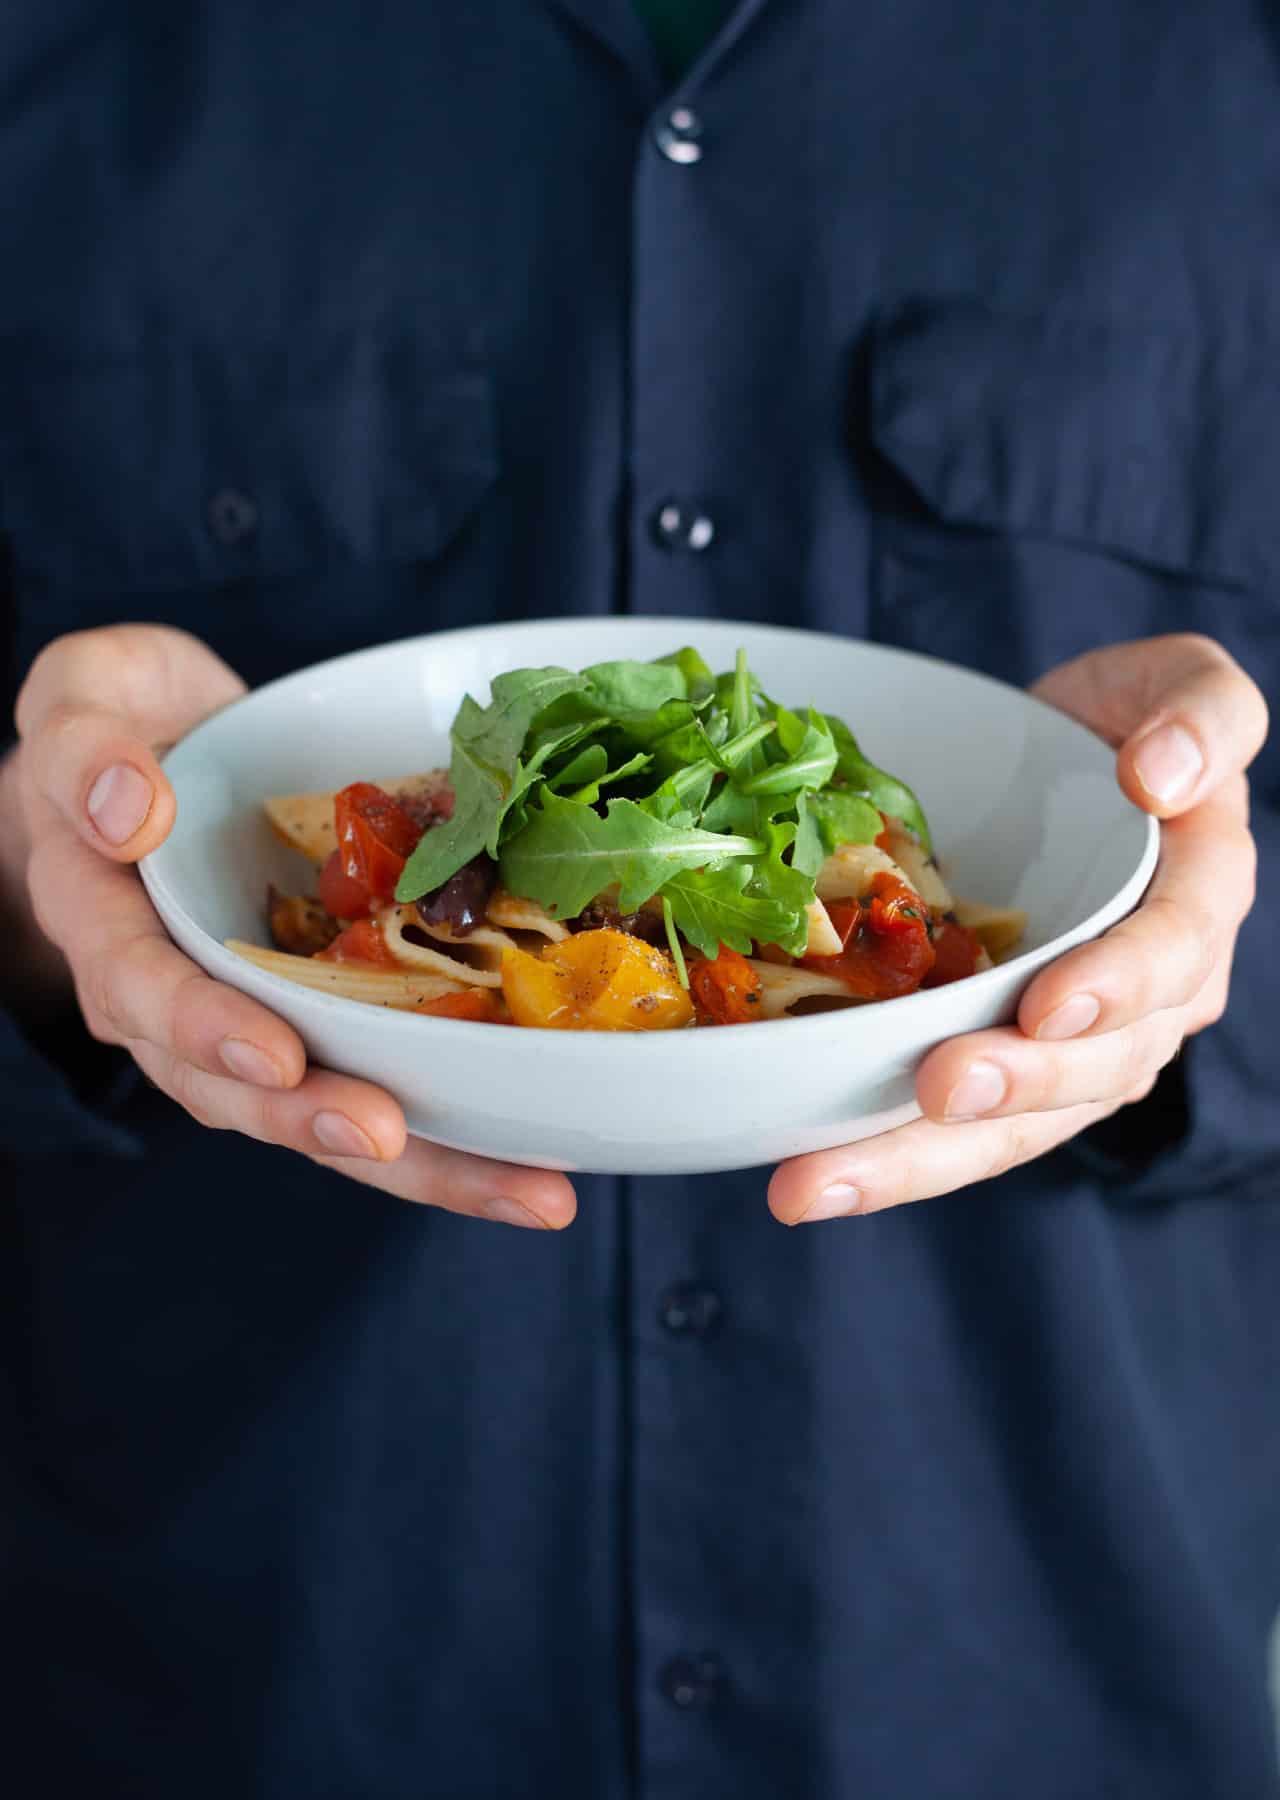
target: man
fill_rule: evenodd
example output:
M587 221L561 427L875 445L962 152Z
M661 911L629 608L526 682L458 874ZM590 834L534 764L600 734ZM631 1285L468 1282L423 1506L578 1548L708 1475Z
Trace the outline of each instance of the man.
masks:
M18 743L4 766L6 1283L7 1758L34 1791L128 1797L713 1796L880 1800L1242 1800L1275 1791L1264 1647L1279 1597L1280 984L1274 895L1255 911L1245 772L1262 742L1279 653L1277 573L1280 84L1269 23L1243 2L831 1L492 0L325 11L60 1L0 23L0 522L8 548ZM1038 977L1013 1027L939 1048L920 1071L921 1122L766 1174L572 1184L563 1179L410 1144L388 1096L315 1068L282 1021L200 976L162 936L132 869L174 818L156 751L249 683L366 642L483 619L613 610L782 620L919 648L1027 683L1112 741L1124 791L1167 822L1161 872L1133 919ZM1275 748L1256 763L1254 834L1270 870L1280 852Z

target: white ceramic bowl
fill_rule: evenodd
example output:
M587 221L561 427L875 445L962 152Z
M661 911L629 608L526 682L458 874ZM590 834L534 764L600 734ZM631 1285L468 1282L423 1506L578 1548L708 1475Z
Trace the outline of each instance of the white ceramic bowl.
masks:
M692 1173L759 1165L866 1136L917 1116L912 1075L926 1051L947 1037L1009 1020L1033 972L1121 918L1137 904L1156 863L1158 828L1119 793L1110 749L1079 726L1015 689L928 657L810 632L704 620L635 618L559 620L454 631L397 642L314 666L262 688L204 723L166 756L179 808L173 834L141 867L150 896L175 941L211 974L256 996L296 1027L315 1061L383 1085L402 1103L411 1131L450 1146L543 1167L623 1173ZM485 703L490 677L510 668L657 656L691 642L715 668L731 667L739 644L774 697L844 715L873 759L906 778L920 793L952 891L979 901L1026 908L1030 921L1023 952L1000 967L944 988L861 1008L733 1028L639 1035L521 1030L402 1014L305 989L250 965L222 946L228 936L267 943L263 904L268 880L297 891L304 865L274 840L260 811L263 797L448 765L448 729L464 691Z

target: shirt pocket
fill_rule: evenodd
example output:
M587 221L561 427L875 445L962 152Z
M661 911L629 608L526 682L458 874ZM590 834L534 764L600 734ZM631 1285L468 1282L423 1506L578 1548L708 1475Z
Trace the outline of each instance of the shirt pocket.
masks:
M870 420L876 526L874 601L878 635L1022 681L1097 644L1171 631L1202 631L1220 638L1255 675L1274 672L1276 614L1267 593L1276 573L1280 483L1280 418L1268 404L1262 371L1245 356L1211 351L1169 332L1091 320L1005 316L975 303L911 303L879 321L871 337Z
M198 623L210 596L329 572L435 560L458 535L499 473L493 385L485 367L423 333L355 328L329 337L247 349L165 343L128 356L33 358L6 378L0 438L0 521L9 540L20 599L38 603L44 625L55 630L122 616L122 607L157 614L171 598Z

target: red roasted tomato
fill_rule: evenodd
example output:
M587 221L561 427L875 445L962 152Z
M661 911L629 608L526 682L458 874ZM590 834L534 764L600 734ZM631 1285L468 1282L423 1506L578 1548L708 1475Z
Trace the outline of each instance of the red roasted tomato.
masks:
M422 835L421 829L393 797L374 784L361 782L341 790L335 798L335 825L339 846L321 869L317 891L322 904L331 915L345 920L366 917L373 902L391 900L403 866Z

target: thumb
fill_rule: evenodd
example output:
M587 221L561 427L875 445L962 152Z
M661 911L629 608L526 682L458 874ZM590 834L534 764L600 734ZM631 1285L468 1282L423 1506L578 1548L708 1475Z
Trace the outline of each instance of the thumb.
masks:
M119 861L136 861L157 847L171 829L177 804L152 747L175 740L206 716L243 692L243 684L209 649L185 634L160 628L126 626L75 634L52 642L37 658L18 698L16 718L21 740L21 795L32 840L39 838L57 822L66 823L97 851Z
M1079 720L1117 748L1117 775L1121 788L1136 805L1159 817L1177 817L1244 772L1266 739L1268 724L1267 704L1259 688L1224 648L1205 636L1178 634L1105 647L1052 670L1033 686L1032 693Z

